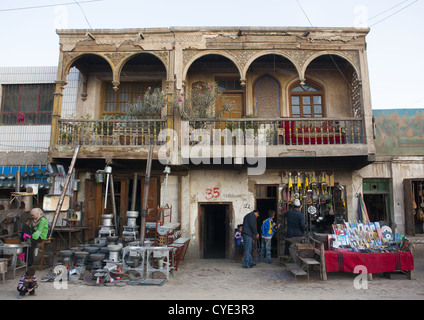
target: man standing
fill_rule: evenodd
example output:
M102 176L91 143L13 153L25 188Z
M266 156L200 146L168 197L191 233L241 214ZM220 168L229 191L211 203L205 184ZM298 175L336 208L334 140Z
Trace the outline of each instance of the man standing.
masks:
M262 237L261 246L261 259L263 262L264 258L266 263L271 263L271 244L273 235L274 235L276 224L273 219L274 219L275 215L275 211L273 210L269 210L268 213L268 219L265 220L262 225L261 232L261 239Z
M244 259L242 268L250 268L254 266L253 262L252 253L251 254L254 239L258 239L259 235L257 231L257 227L256 220L259 215L259 211L256 209L246 215L243 220L243 230L242 232L245 251Z
M300 212L301 206L299 199L295 199L293 204L294 208L286 213L287 223L287 232L286 239L294 237L302 237L305 230L305 219L302 213ZM289 256L289 248L291 243L286 240L285 244L285 248L284 255Z

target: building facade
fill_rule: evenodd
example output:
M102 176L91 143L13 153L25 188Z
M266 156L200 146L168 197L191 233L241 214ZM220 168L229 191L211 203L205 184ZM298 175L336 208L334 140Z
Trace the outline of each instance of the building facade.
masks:
M131 207L133 187L137 187L135 208L140 211L149 146L154 145L152 171L147 207L154 208L165 202L172 207L172 221L180 224L183 235L190 238L190 256L199 258L230 257L234 254L233 238L234 230L246 214L257 207L261 213L258 224L265 220L268 210L276 210L278 220L296 196L302 198L309 231L326 232L334 220L357 220L358 196L362 188L362 177L358 172L376 160L372 111L365 38L369 30L352 28L178 27L169 28L102 30L58 30L60 51L55 88L48 162L69 165L76 144L81 146L76 165L76 174L81 183L75 199L84 203L84 223L92 227L86 238L94 238L96 229L101 223L101 214L112 210L110 202L104 209L105 185L96 183L95 172L109 164L113 169L114 185L120 225L125 225L125 214ZM177 103L183 104L195 92L201 96L211 83L217 84L221 99L214 104L213 115L223 111L220 118L183 118ZM156 88L163 91L167 102L156 117L128 118L129 103ZM70 83L70 72L74 67L79 71L80 83L74 117L64 117L64 93ZM224 101L232 101L232 109L224 110ZM172 169L167 179L164 170L166 165ZM135 172L138 183L134 184Z

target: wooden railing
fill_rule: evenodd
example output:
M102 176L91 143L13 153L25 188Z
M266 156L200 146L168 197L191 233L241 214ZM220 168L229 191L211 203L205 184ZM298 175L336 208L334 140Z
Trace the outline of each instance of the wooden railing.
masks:
M199 139L197 136L195 139L193 134L197 128L197 135L207 135L211 142L221 140L221 143L231 135L232 140L226 140L232 143L239 141L247 142L248 137L253 135L256 141L260 141L258 136L262 135L262 139L269 145L316 145L339 144L360 144L364 143L363 120L356 118L333 119L327 118L311 118L307 119L291 118L284 118L276 120L272 119L246 119L204 120L195 120L189 121L189 126L191 133L190 144L196 144Z
M158 140L158 136L162 129L166 129L166 120L148 119L144 120L83 120L59 119L59 126L58 145L74 145L78 144L82 145L101 146L111 145L112 146L135 146L160 145L164 143Z

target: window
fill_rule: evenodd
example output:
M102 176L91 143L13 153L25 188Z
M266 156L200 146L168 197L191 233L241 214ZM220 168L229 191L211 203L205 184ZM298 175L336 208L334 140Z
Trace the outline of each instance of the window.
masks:
M17 85L2 85L3 90L2 95L2 101L0 115L1 124L8 125L24 124L27 125L47 125L51 124L51 118L53 107L55 84L45 84Z
M290 95L291 117L315 117L319 118L325 116L324 108L323 93L322 89L318 86L310 82L306 82L303 86L298 82L290 89Z
M144 81L142 82L124 82L120 84L118 91L115 91L110 83L105 86L105 91L103 109L103 115L112 114L125 114L126 111L128 111L128 103L137 99L138 96L142 96L148 89L150 87L152 91L156 88L161 88L161 81Z

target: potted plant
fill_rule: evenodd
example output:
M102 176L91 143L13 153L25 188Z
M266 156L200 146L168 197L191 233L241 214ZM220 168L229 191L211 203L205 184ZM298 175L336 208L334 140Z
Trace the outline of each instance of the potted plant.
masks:
M219 119L226 112L232 109L236 106L236 102L221 97L222 101L223 107L220 111L216 112L215 107L218 99L222 94L222 92L218 90L218 86L216 82L201 82L188 91L186 95L183 94L179 97L174 99L174 107L179 113L182 119L187 121L194 120L199 120L203 119L208 120Z
M159 88L154 88L148 87L146 91L143 95L139 96L133 101L128 102L128 109L125 115L125 119L130 120L151 120L158 119L159 121L162 117L162 109L167 106L167 95ZM134 144L141 145L152 137L145 138L144 131L151 132L155 132L154 130L161 125L155 122L140 122L142 123L133 124L129 131L135 132L135 134L126 134L120 135L120 144L125 145Z

